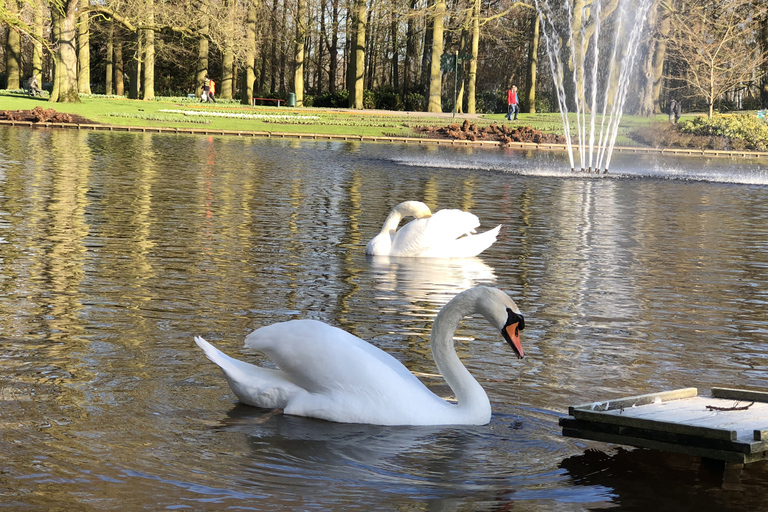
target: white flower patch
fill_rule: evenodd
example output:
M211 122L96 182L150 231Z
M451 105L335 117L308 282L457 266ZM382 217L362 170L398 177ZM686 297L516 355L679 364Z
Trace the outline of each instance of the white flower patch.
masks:
M158 112L181 114L188 116L198 116L221 117L266 120L281 120L285 121L308 120L319 120L320 116L280 114L254 114L230 112L204 111L181 110L171 109L162 109Z

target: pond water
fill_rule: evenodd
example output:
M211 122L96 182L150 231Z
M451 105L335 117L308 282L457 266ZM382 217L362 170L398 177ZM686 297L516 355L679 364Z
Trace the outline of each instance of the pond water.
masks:
M565 154L395 145L0 128L0 427L4 456L0 461L0 508L12 510L586 510L619 507L625 510L755 510L768 507L768 466L757 462L734 474L697 459L562 437L558 423L569 405L691 386L706 392L713 386L768 388L768 168L759 162L614 155L613 172L603 177L570 174ZM259 326L295 318L315 318L350 331L394 355L438 393L447 392L432 362L427 339L434 315L457 292L477 284L492 284L509 292L526 316L525 359L520 361L481 317L466 318L456 336L459 355L488 392L494 411L490 425L479 427L385 427L338 424L283 415L238 404L217 367L193 344L193 335L202 335L233 356L256 362L261 358L242 349L244 336ZM460 208L478 214L483 230L504 224L498 242L478 257L469 260L429 261L365 258L364 249L394 204L407 199L425 200L433 209Z

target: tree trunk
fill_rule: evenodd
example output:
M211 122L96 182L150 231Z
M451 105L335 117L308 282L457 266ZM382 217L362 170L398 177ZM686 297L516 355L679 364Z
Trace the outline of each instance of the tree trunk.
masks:
M234 87L234 54L232 48L226 48L222 55L222 77L220 95L222 99L232 99ZM217 85L217 96L219 95L218 91L219 87Z
M114 49L114 79L115 95L120 96L125 96L124 81L124 64L122 46L122 38L118 36L116 39L116 43Z
M338 58L339 20L339 0L332 0L332 28L331 41L329 49L330 58L329 65L329 92L333 94L337 91Z
M143 94L143 99L148 101L153 100L155 96L154 85L155 59L155 34L152 28L143 29L144 37L144 54ZM151 26L154 24L154 0L145 0L145 4L147 11L148 20Z
M49 0L49 4L51 16L51 42L55 44L59 41L61 32L60 27L60 18L64 15L58 11L55 4L51 4ZM51 56L51 63L53 75L52 78L52 90L48 101L57 101L53 98L58 98L59 94L59 76L60 74L56 68L57 66L57 54L55 49Z
M89 0L80 0L79 12L83 13L78 16L77 29L78 77L78 92L86 94L91 94L90 81L90 55L89 26L90 16L87 11L89 4Z
M198 44L198 54L196 74L196 96L201 97L203 90L205 78L208 74L209 56L209 42L208 38L209 26L209 19L207 15L204 15L200 22Z
M392 85L396 90L399 89L399 84L400 80L399 73L399 62L398 49L399 45L398 34L398 27L397 4L397 0L392 0L392 10L390 14L391 18L390 25L390 30L391 32L390 37L391 41L390 42L392 57L391 65Z
M761 103L763 108L768 108L768 59L764 59L761 66L763 77L761 82L760 93ZM765 16L761 23L761 50L764 55L768 53L768 16Z
M220 86L216 86L217 95L224 99L232 99L235 86L234 61L234 50L232 45L232 41L228 40L224 42L224 47L222 50L222 77ZM233 20L235 15L234 13L237 3L232 0L226 0L228 29L230 34L234 34L235 30Z
M106 22L108 23L107 31L105 69L105 95L112 95L114 87L113 84L114 64L114 20L110 20Z
M49 101L54 102L81 102L78 93L77 64L76 27L78 0L62 0L59 4L51 4L52 11L57 11L55 17L55 38L54 45L57 49L55 53L55 74L54 89Z
M32 61L32 74L37 80L38 84L42 87L43 81L42 70L43 72L43 26L42 5L38 2L34 3L33 16L33 28L35 37L32 42L33 46Z
M316 56L315 79L314 90L316 95L321 95L323 90L323 62L325 55L325 51L326 45L324 44L325 36L327 30L326 17L327 0L322 0L320 4L320 33L316 39Z
M354 71L353 82L354 86L350 93L350 108L363 109L364 107L363 97L364 91L365 61L366 29L366 19L367 13L365 0L355 0L353 19L352 23L354 27L355 33L354 43L351 50L350 60L354 60Z
M271 52L270 91L275 94L277 88L278 66L278 26L277 26L279 2L278 0L273 0L271 21L270 25L271 29L270 39L271 37Z
M529 60L529 71L526 84L527 94L527 112L531 114L536 113L536 105L535 107L536 95L537 72L540 35L540 19L537 12L532 13L533 19L533 32L530 43Z
M459 54L463 55L467 53L469 34L468 27L465 25L460 35L459 50L456 57L458 60L455 70L456 75L454 83L458 89L455 93L456 101L453 109L454 113L465 113L463 108L464 102L466 75L466 61L459 58Z
M246 53L243 74L244 82L241 87L241 103L251 105L253 96L253 86L255 78L255 72L254 67L256 44L256 0L251 0L248 5L246 25Z
M306 0L297 0L297 7L295 23L296 29L296 34L294 42L294 90L296 97L296 107L303 107L304 77L305 43L306 41Z
M428 107L427 112L442 112L442 100L441 96L442 84L441 57L443 50L444 19L446 11L446 5L445 0L436 0L435 5L435 15L433 20L431 62L430 71Z
M6 65L7 89L17 89L21 88L22 54L21 35L18 29L12 26L6 25L7 29L6 56ZM10 0L8 3L8 10L13 13L19 12L19 6L16 0Z
M155 55L155 34L153 29L144 29L145 42L144 49L143 83L143 100L153 100L155 96L154 87Z
M416 11L418 0L410 0L409 5L409 13L406 32L406 47L403 70L403 93L409 93L413 87L414 80L416 73L416 63L418 59L418 46L416 42L416 21L414 15Z
M136 46L133 57L130 63L129 75L130 79L129 86L129 98L134 99L139 99L141 89L140 85L142 61L141 62L142 50L142 44L141 31L137 31L133 36L136 42Z
M476 114L476 92L477 70L477 65L479 49L480 26L481 4L481 0L475 0L473 5L472 18L471 52L472 58L469 63L469 68L467 88L467 112L470 114Z
M286 72L287 63L286 65L287 55L286 46L282 44L280 46L280 59L278 68L279 70L279 86L280 92L286 92ZM287 17L286 15L287 9L281 9L280 18L280 30L277 35L282 39L282 34L286 34ZM255 23L255 16L254 18L254 25Z
M349 93L349 106L353 105L353 99L355 83L355 48L356 36L355 11L355 0L346 0L348 16L346 18L346 31L347 35L346 42L346 62L345 87Z
M653 103L653 112L658 114L662 112L661 107L661 93L664 82L664 62L667 58L667 41L672 31L672 24L669 18L669 6L660 1L657 9L663 9L663 12L659 13L661 17L657 26L653 49L653 68L652 72L653 80L653 89L651 92L651 100Z
M432 53L433 37L433 17L427 16L426 26L424 32L424 39L422 51L421 68L418 81L420 92L428 95L427 85L429 82L431 66L430 65ZM427 0L428 8L434 7L434 0Z

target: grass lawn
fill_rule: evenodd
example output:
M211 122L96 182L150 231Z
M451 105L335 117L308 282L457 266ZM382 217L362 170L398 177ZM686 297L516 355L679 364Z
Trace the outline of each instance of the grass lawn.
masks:
M266 106L247 106L231 100L220 100L216 103L201 103L198 99L180 98L158 98L154 101L132 100L123 98L99 96L84 96L81 103L50 103L46 100L30 97L15 91L0 91L0 110L26 110L40 106L61 112L79 115L98 123L123 126L194 128L203 126L217 130L258 131L346 135L419 137L413 129L420 126L445 126L452 123L462 123L465 118L481 126L496 124L527 126L549 133L562 133L562 123L559 113L520 114L517 122L505 121L503 113L474 115L470 116L416 112L377 111ZM633 146L638 145L627 136L631 131L650 124L667 122L666 116L661 115L650 118L623 115L616 146ZM571 129L574 133L575 117L571 114Z

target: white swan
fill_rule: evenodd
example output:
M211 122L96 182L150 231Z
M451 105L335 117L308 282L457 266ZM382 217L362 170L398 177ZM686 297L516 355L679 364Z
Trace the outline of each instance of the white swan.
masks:
M473 257L479 254L495 242L502 225L478 235L472 234L480 224L478 217L471 213L455 209L445 209L432 214L426 204L416 201L405 201L395 207L384 222L381 232L366 245L366 254L376 256L453 258ZM416 218L398 230L401 219L410 216Z
M225 355L201 337L195 337L196 343L204 350L207 357L220 366L233 392L243 403L264 408L282 408L286 414L318 418L337 422L395 425L487 424L491 417L491 406L485 391L464 366L455 352L452 336L463 316L479 313L498 329L519 358L525 357L518 332L524 328L524 319L513 300L498 288L476 287L460 293L441 309L434 322L431 334L431 346L436 366L456 396L457 404L448 402L433 393L392 356L345 331L314 320L295 320L262 327L246 337L245 346L263 353L280 368L270 369L243 362Z

